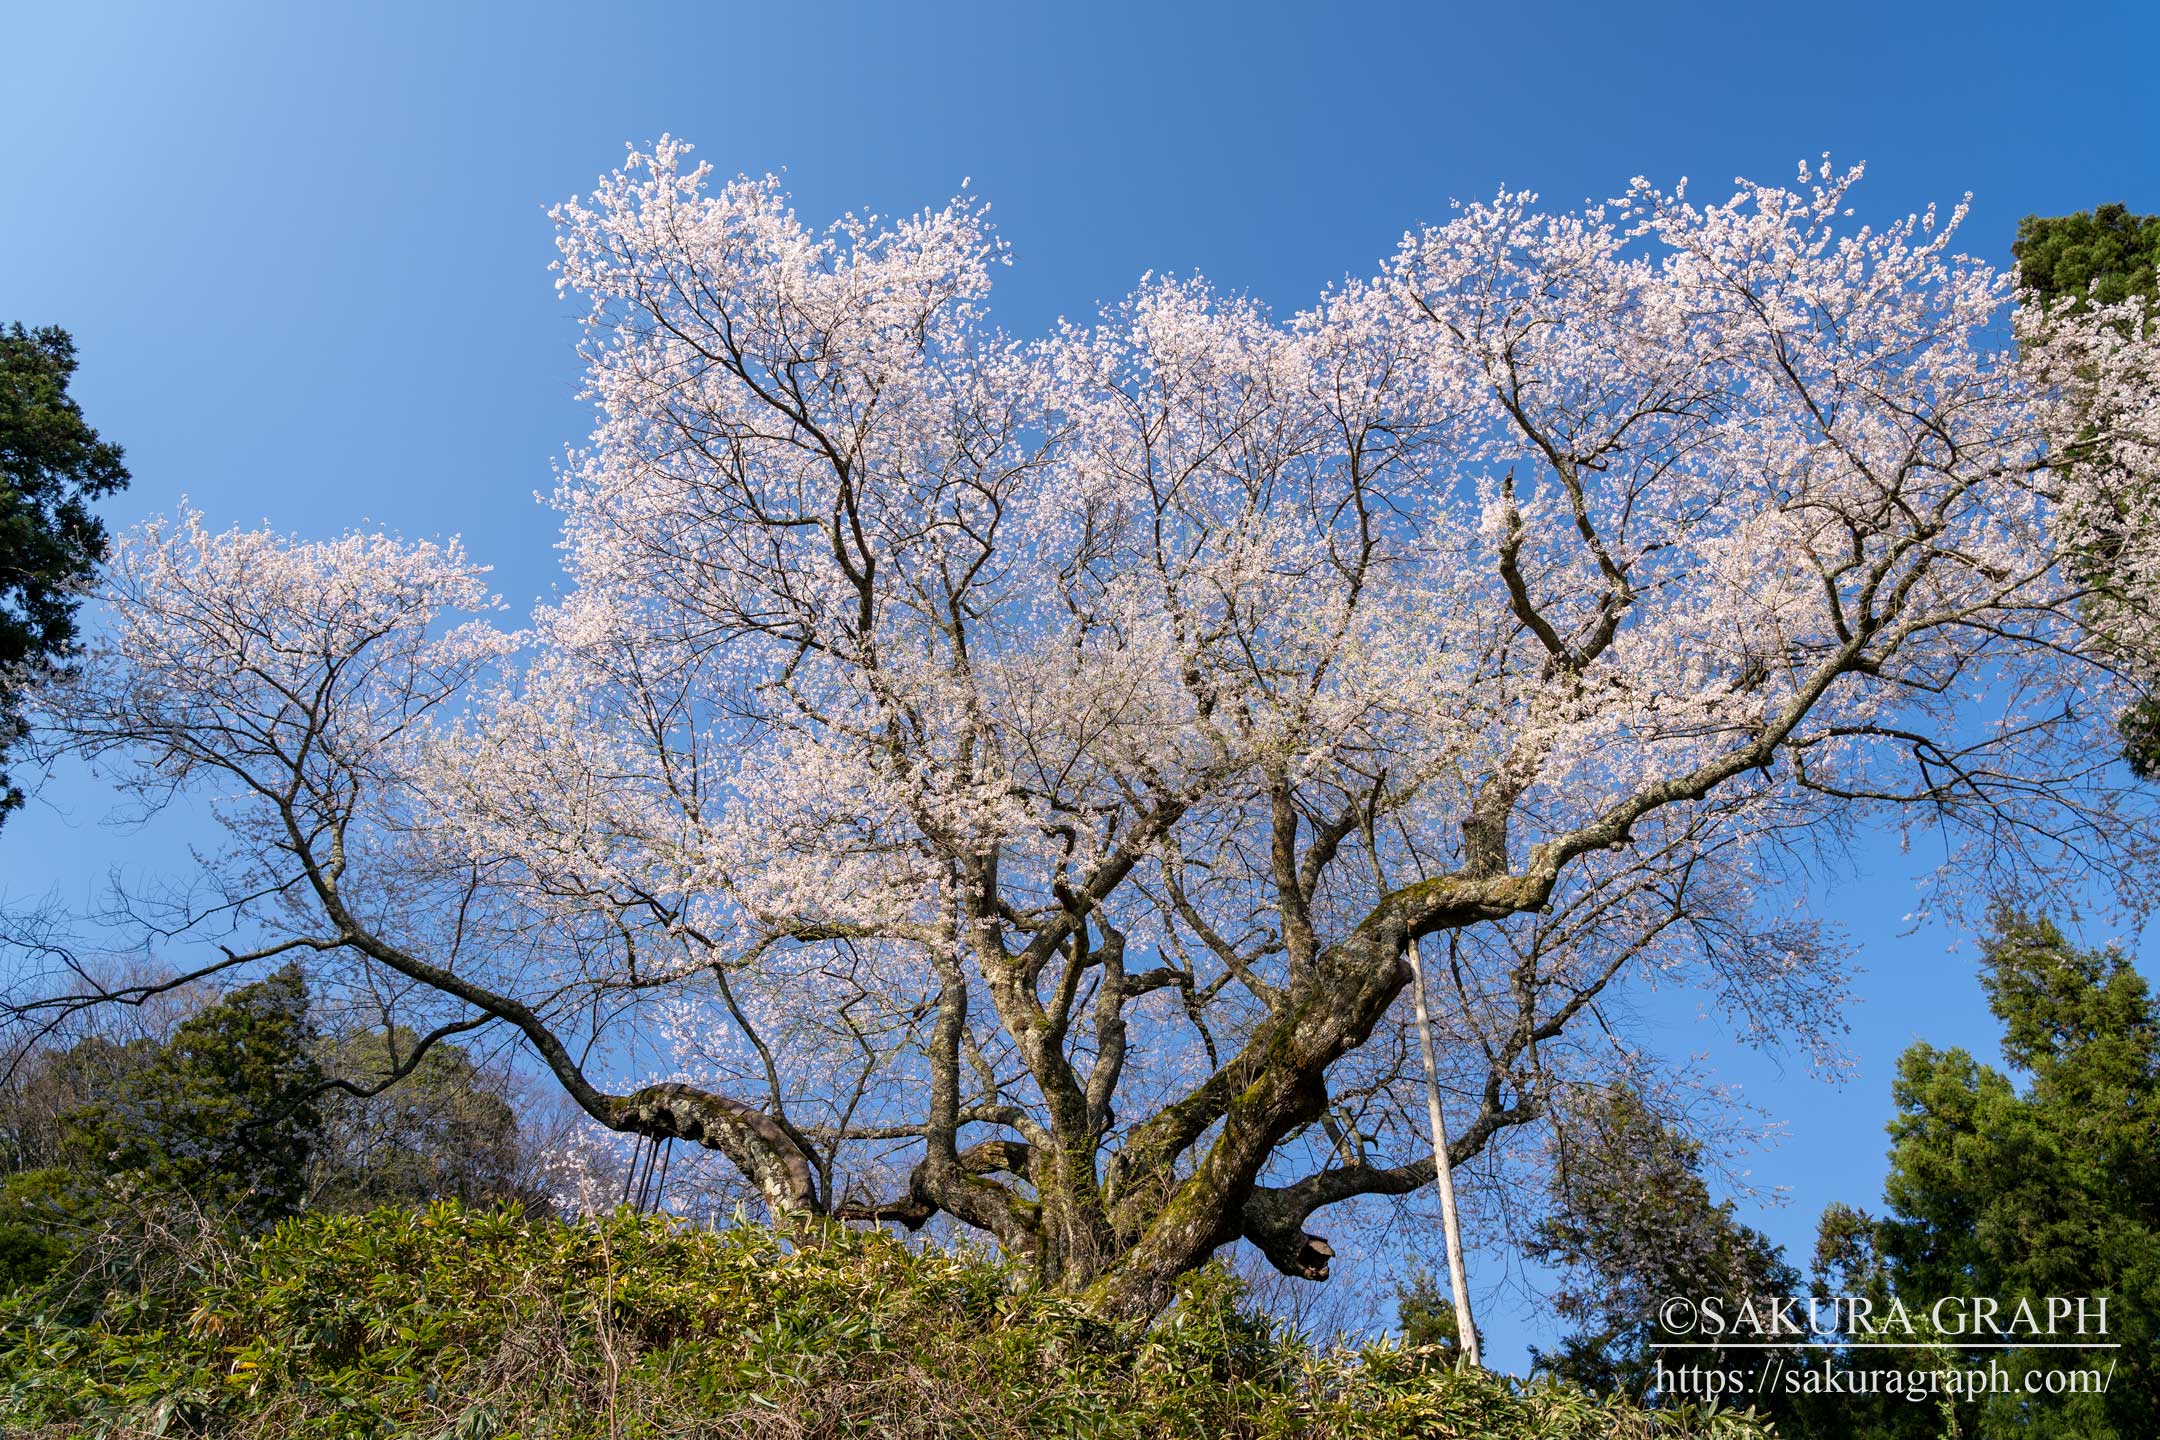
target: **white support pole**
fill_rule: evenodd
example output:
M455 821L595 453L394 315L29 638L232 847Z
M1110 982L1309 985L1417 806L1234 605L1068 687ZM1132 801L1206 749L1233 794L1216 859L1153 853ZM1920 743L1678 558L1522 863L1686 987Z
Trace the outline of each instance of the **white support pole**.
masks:
M1412 937L1407 956L1411 970L1416 1023L1425 1079L1425 1084L1451 1289L1462 1351L1471 1367L1481 1368L1478 1340L1469 1300L1461 1234L1446 1131L1437 1082L1435 1053L1418 942Z

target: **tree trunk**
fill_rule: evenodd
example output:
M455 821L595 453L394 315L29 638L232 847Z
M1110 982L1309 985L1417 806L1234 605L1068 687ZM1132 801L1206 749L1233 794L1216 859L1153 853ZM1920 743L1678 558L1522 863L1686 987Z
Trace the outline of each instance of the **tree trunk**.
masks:
M1257 1226L1245 1211L1258 1177L1284 1136L1322 1116L1327 1105L1325 1074L1329 1065L1362 1042L1411 974L1399 958L1406 934L1398 922L1367 929L1321 955L1293 1001L1261 1024L1246 1048L1201 1088L1219 1088L1226 1101L1202 1113L1220 1114L1220 1128L1189 1176L1169 1186L1165 1198L1126 1230L1135 1239L1082 1294L1091 1309L1110 1318L1146 1319L1174 1298L1177 1279L1241 1236L1255 1240L1280 1268L1324 1279L1330 1252L1324 1240L1275 1225ZM1148 1141L1137 1136L1128 1149L1146 1150ZM1144 1184L1155 1176L1133 1176Z

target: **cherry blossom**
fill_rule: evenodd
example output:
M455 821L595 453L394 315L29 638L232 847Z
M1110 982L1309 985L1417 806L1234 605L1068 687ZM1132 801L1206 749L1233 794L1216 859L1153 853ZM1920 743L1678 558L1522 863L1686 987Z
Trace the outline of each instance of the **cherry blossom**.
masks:
M667 139L558 210L561 292L582 305L594 431L560 474L566 593L515 634L486 625L480 577L455 547L207 533L192 515L125 543L108 584L114 624L59 723L142 785L215 788L268 938L240 959L293 947L441 1006L442 1023L514 1026L582 1108L618 1131L701 1142L730 1159L776 1212L974 1227L1107 1314L1147 1314L1217 1248L1245 1239L1287 1274L1324 1278L1331 1246L1305 1226L1325 1206L1416 1191L1435 1177L1401 996L1415 939L1430 975L1452 1163L1466 1163L1642 1059L1582 1031L1630 976L1701 983L1742 1030L1828 1048L1841 976L1836 936L1794 911L1788 864L1878 818L1941 837L1941 899L2095 874L2133 901L2150 884L2150 806L2098 737L2151 671L2156 387L2152 338L2057 315L2049 344L2010 348L2011 279L1954 251L1961 210L1871 228L1850 218L1857 172L1805 166L1795 188L1747 184L1713 205L1638 180L1609 204L1563 214L1507 193L1409 234L1389 260L1286 317L1194 278L1153 277L1095 318L1029 341L996 330L986 300L1005 253L979 202L808 228L772 179L720 182ZM593 1055L664 1044L682 1067L617 1094ZM2103 542L2132 557L2101 600L2077 554Z

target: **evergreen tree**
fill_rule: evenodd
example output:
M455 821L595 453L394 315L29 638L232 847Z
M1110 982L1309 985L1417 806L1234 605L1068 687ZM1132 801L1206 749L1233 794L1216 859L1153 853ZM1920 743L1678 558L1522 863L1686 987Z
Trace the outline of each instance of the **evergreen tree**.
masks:
M516 1199L531 1207L545 1204L545 1197L523 1182L519 1120L505 1092L503 1076L480 1069L462 1047L442 1042L426 1051L409 1072L380 1094L362 1097L333 1090L324 1096L322 1132L310 1172L311 1207L365 1211L385 1204L420 1208L436 1200L454 1199L469 1205ZM416 1036L401 1028L391 1034L377 1029L343 1037L322 1046L324 1068L368 1086L388 1077L414 1044Z
M7 751L22 734L24 682L63 664L73 651L80 590L105 552L107 534L88 503L125 486L129 479L120 447L98 437L67 390L77 366L72 338L57 326L27 330L18 323L0 329L0 818L22 802L22 791L8 780Z
M308 993L299 969L288 966L183 1022L152 1060L103 1097L67 1116L62 1155L85 1173L131 1177L149 1189L189 1197L212 1212L227 1212L244 1228L263 1228L298 1210L306 1193L307 1166L322 1127L318 1096L323 1080L308 1015Z
M2160 315L2160 215L2133 215L2122 204L2107 204L2090 211L2055 217L2026 216L2013 247L2022 285L2044 304L2068 299L2074 312L2141 298L2149 324ZM2160 698L2150 694L2129 706L2117 720L2127 762L2143 778L2160 778ZM2123 541L2117 539L2092 558L2091 577L2098 585L2107 586ZM2160 665L2160 657L2145 657L2150 664Z
M1553 1186L1554 1214L1539 1226L1528 1253L1561 1269L1565 1281L1555 1298L1555 1311L1577 1327L1556 1352L1534 1354L1539 1367L1595 1389L1641 1396L1656 1389L1661 1344L1705 1340L1700 1329L1667 1330L1664 1303L1677 1296L1697 1303L1715 1299L1728 1317L1748 1300L1773 1300L1793 1294L1799 1278L1769 1239L1737 1220L1732 1201L1714 1202L1702 1174L1702 1146L1675 1131L1633 1092L1619 1088L1602 1094L1567 1119ZM1667 1362L1744 1373L1748 1395L1757 1393L1770 1350L1743 1348L1753 1337L1736 1334L1734 1347L1666 1355ZM1767 1409L1777 1397L1765 1394L1759 1398Z
M2091 211L2056 217L2026 216L2012 248L2023 286L2047 301L2070 296L2080 311L2090 303L2115 304L2137 295L2150 305L2160 300L2160 216L2134 216L2121 204L2104 204Z
M2114 1363L2105 1395L1991 1395L1969 1411L1982 1437L2140 1437L2160 1436L2160 1011L2145 981L2118 951L2078 949L2050 922L2005 912L1986 945L1984 979L1993 1012L2004 1025L2003 1054L2019 1080L1961 1050L1914 1045L1899 1061L1886 1217L1876 1222L1840 1206L1826 1220L1821 1253L1838 1258L1847 1276L1885 1288L1916 1311L1944 1297L1991 1297L2009 1307L2020 1298L2107 1296L2112 1352L2021 1350L1991 1353L2013 1373L2013 1393L2031 1372Z
M1419 1267L1408 1280L1396 1286L1397 1319L1404 1345L1414 1348L1433 1347L1443 1352L1442 1364L1451 1368L1460 1363L1463 1351L1459 1318L1452 1297L1429 1271ZM1478 1338L1483 1339L1482 1326Z
M91 1033L62 1048L31 1048L7 1057L10 1082L0 1092L0 1175L61 1166L75 1114L101 1097L116 1094L156 1060L161 1046L155 1039L139 1037L123 1040Z

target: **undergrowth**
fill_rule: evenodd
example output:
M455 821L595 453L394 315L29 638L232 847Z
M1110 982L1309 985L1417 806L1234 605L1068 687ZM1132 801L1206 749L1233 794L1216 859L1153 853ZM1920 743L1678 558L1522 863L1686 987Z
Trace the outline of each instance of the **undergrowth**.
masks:
M1716 1412L1656 1412L1561 1385L1454 1373L1435 1352L1384 1342L1357 1348L1315 1347L1242 1307L1236 1282L1213 1269L1190 1278L1177 1306L1147 1329L1100 1323L1061 1297L1016 1289L1013 1271L981 1255L909 1248L888 1235L833 1228L791 1243L753 1226L713 1232L628 1213L581 1225L444 1206L292 1220L256 1243L135 1236L138 1253L71 1271L0 1300L0 1429L21 1437L190 1435L337 1440L424 1435L446 1440L719 1437L1338 1437L1342 1440L1692 1437L1743 1440L1769 1433L1748 1417Z

